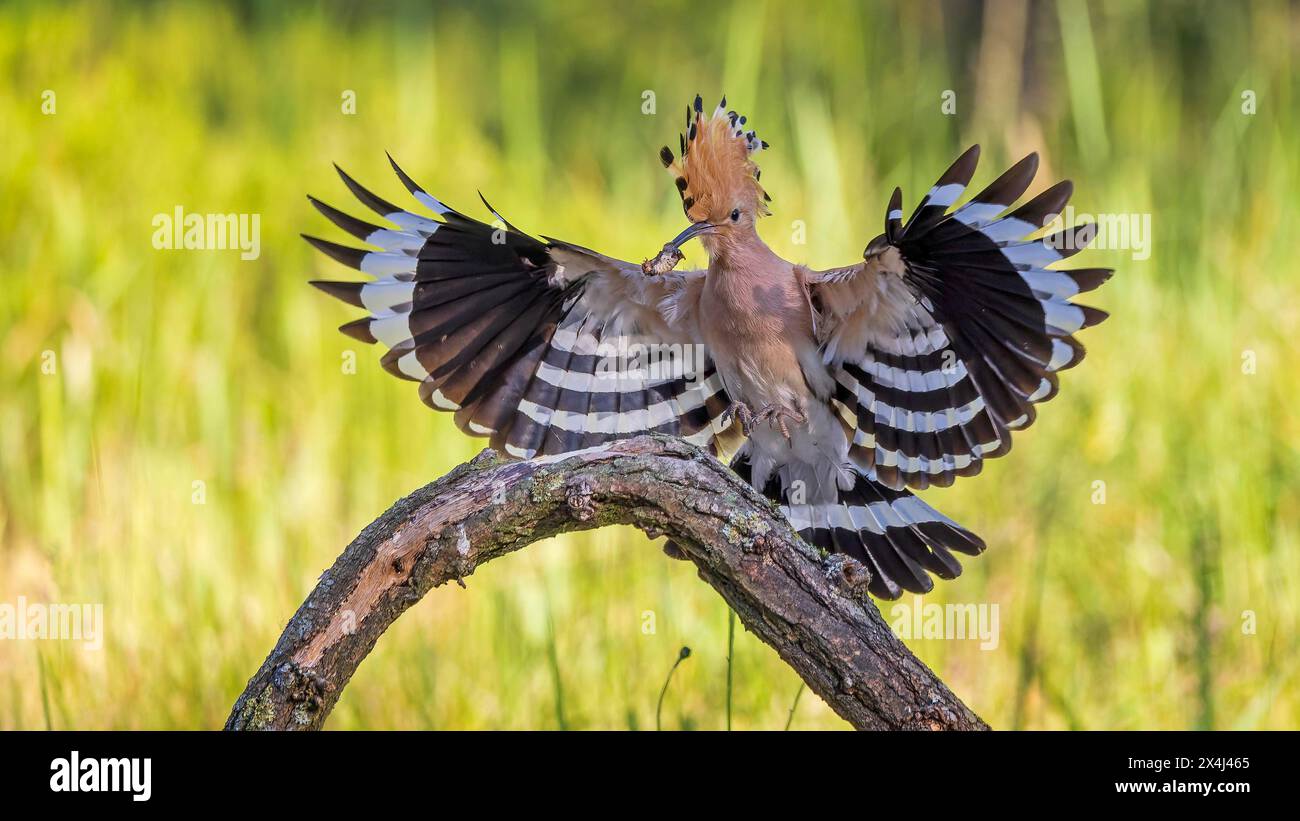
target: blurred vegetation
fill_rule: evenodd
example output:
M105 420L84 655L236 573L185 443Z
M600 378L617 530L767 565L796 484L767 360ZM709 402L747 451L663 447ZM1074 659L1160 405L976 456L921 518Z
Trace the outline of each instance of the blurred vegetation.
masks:
M655 158L660 144L674 144L687 99L725 94L774 147L762 159L775 214L760 227L776 251L819 267L850 262L879 230L890 189L902 184L909 207L967 143L985 146L978 185L1031 149L1042 152L1043 170L1031 193L1066 175L1076 180L1078 210L1152 214L1151 259L1090 249L1079 260L1118 272L1091 300L1114 318L1082 336L1091 353L1008 457L928 500L985 537L992 549L926 600L999 604L1001 643L911 640L909 644L994 726L1034 728L1279 728L1300 726L1297 402L1295 226L1300 215L1296 69L1300 16L1286 3L1139 2L804 4L737 2L393 5L7 3L0 11L0 279L0 601L103 602L108 628L100 653L66 642L0 641L0 728L215 728L321 570L388 504L481 448L376 365L376 353L332 330L354 314L306 286L307 278L347 274L298 239L300 230L339 238L303 197L308 192L360 214L329 165L337 162L385 197L407 203L382 154L389 149L430 191L475 214L478 188L516 225L639 260L682 227L678 198ZM712 590L634 531L610 529L535 546L428 597L398 623L359 671L330 722L333 728L654 728L658 691L683 644L695 651L677 670L662 707L664 728L722 728L727 717L727 608ZM730 718L737 729L785 727L800 682L767 647L738 631ZM153 215L185 210L261 214L261 256L153 249ZM792 715L795 729L845 726L810 692ZM807 244L794 245L793 220L806 221ZM941 113L943 91L955 91L956 115ZM345 89L356 92L356 114L341 112ZM56 113L42 114L43 91L55 92ZM645 90L655 92L656 113L642 113Z

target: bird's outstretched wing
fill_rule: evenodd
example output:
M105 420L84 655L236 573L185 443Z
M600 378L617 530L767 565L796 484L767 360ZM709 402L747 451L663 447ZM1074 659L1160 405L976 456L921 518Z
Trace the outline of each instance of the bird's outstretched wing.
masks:
M979 153L977 145L963 154L930 190L904 225L900 190L895 190L887 210L885 234L872 242L859 265L807 274L810 296L818 312L818 334L838 383L833 402L851 437L851 459L892 488L950 485L956 477L978 474L985 459L1005 454L1011 447L1011 431L1027 427L1036 417L1034 405L1051 399L1058 391L1058 372L1080 363L1085 350L1072 334L1107 318L1103 311L1071 303L1069 298L1100 286L1112 273L1107 269L1054 270L1048 267L1080 250L1091 237L1091 226L1075 226L1048 237L1024 240L1057 218L1073 190L1070 181L1060 182L1005 216L1029 185L1037 169L1037 155L1027 156L964 205L949 213L973 175Z
M393 375L419 382L421 398L434 409L454 412L457 425L468 434L490 437L493 447L519 458L565 453L648 432L672 433L705 447L715 447L720 434L731 427L730 402L711 363L692 342L698 339L692 313L703 273L685 272L649 278L636 266L565 242L533 239L493 212L496 224L485 224L453 210L424 191L393 163L403 184L436 218L420 216L379 198L339 170L344 183L360 201L394 226L374 226L309 197L314 206L337 226L378 250L359 249L304 235L311 244L334 259L375 278L372 282L312 282L320 289L371 314L339 328L353 338L389 348L380 362ZM670 346L657 357L636 345L645 343Z

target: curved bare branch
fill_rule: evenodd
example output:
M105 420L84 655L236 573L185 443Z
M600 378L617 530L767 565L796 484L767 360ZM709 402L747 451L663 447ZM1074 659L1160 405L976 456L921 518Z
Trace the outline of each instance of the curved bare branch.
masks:
M396 618L432 588L470 575L479 565L555 534L620 523L672 537L705 580L721 594L747 627L775 650L841 716L858 729L984 729L988 727L896 638L866 593L867 569L842 555L824 555L795 535L779 512L720 462L696 448L669 437L649 436L618 442L551 461L505 462L490 450L397 502L358 536L320 580L234 706L226 729L315 729L321 726L357 667Z

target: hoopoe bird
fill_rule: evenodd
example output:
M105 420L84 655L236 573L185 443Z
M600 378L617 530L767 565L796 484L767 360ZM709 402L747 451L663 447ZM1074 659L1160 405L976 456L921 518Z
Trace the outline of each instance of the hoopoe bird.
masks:
M1033 153L954 210L977 166L978 145L959 156L904 222L901 189L893 190L882 233L869 242L860 263L819 271L778 257L755 231L759 218L770 213L754 155L768 147L724 101L707 117L697 95L676 157L666 146L659 156L675 182L689 226L643 267L565 241L527 236L485 203L495 225L469 218L430 195L389 159L404 186L433 216L418 215L380 198L337 169L356 199L390 223L382 228L309 198L325 218L376 250L363 250L304 235L313 246L375 280L311 283L370 314L340 327L351 338L387 347L381 365L396 376L417 382L424 403L452 414L459 429L518 459L564 454L651 432L671 434L728 457L735 472L776 503L802 537L824 549L846 553L871 569L870 592L885 599L933 589L931 575L952 580L962 571L955 554L979 555L986 543L911 493L980 473L985 460L1008 453L1013 433L1033 423L1037 405L1057 395L1059 372L1080 363L1085 351L1073 334L1106 318L1105 312L1070 302L1110 278L1109 269L1051 269L1087 243L1088 226L1071 227L1047 237L1026 239L1055 220L1073 191L1070 181L1058 183L1012 211L1037 172ZM623 350L633 341L703 347L702 373L647 373L645 367L602 371L602 351ZM709 257L707 269L675 271L681 244L698 237Z

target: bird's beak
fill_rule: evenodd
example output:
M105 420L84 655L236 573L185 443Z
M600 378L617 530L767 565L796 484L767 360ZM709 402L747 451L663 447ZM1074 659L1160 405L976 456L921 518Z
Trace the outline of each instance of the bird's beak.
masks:
M667 244L675 249L680 249L680 246L693 238L702 234L712 233L716 231L717 226L707 221L703 221L693 223Z

